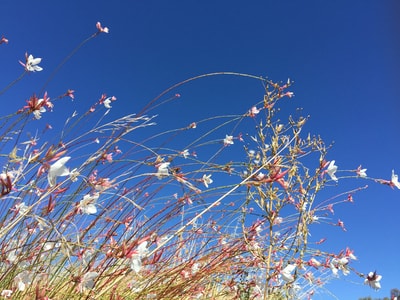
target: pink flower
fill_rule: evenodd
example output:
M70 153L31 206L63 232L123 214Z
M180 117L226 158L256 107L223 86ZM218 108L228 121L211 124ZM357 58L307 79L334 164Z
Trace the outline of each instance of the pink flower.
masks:
M255 106L253 106L249 111L249 116L252 117L256 117L254 116L260 112L260 110Z
M44 98L38 99L35 95L31 96L29 100L27 101L27 105L24 106L23 109L29 109L29 113L31 111L36 119L40 119L43 112L46 112L46 108L51 110L53 107L53 105L50 99L47 95L46 91L43 97Z
M97 22L96 24L96 28L97 28L99 32L108 33L109 33L109 28L105 27L102 27L100 22Z
M76 91L69 89L68 89L65 95L66 96L70 97L73 101L74 99L74 92Z
M348 248L346 248L345 256L353 260L357 260L357 258L354 254L353 255L354 251Z
M282 96L287 96L287 97L291 98L295 95L294 94L293 92L287 92Z
M342 231L347 231L344 225L344 222L339 219L336 225L342 228L344 230Z
M3 35L2 38L0 40L0 44L4 44L2 43L8 44L9 40L8 42L8 38L7 40Z

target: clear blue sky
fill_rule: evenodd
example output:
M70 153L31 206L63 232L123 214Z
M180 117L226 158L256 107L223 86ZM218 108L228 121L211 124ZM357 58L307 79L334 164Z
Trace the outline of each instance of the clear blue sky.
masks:
M110 28L110 34L100 36L83 47L61 70L47 88L50 95L59 95L69 88L76 90L76 103L88 107L103 93L117 96L118 101L114 103L115 113L136 112L150 99L169 86L194 75L217 71L233 71L265 76L277 81L285 81L288 77L295 81L293 107L303 107L305 115L312 115L306 129L319 134L328 142L335 141L335 145L329 156L342 169L353 169L362 164L370 176L389 179L393 168L400 174L399 146L400 110L399 96L400 88L400 2L396 0L383 1L371 0L343 1L272 1L264 0L240 1L236 0L222 1L131 0L127 1L62 1L46 0L36 1L2 0L0 4L0 32L11 41L0 48L0 86L5 86L23 72L17 60L23 60L25 51L42 58L43 72L27 76L20 85L23 89L14 88L1 98L6 111L22 106L32 92L39 92L52 71L73 48L96 30L94 26L97 21ZM354 266L362 272L377 271L383 275L381 291L375 292L360 284L351 284L345 277L329 286L339 299L357 299L362 296L387 297L391 288L400 288L399 225L400 193L387 187L371 183L368 190L355 195L355 203L336 208L335 215L345 222L348 232L334 231L333 246L339 248L350 246L359 258ZM184 108L172 105L165 108L159 118L168 118L173 126L176 120L198 119L210 114L242 113L261 98L263 88L257 83L246 80L213 78L190 84L173 92L181 93ZM329 299L326 294L314 299Z

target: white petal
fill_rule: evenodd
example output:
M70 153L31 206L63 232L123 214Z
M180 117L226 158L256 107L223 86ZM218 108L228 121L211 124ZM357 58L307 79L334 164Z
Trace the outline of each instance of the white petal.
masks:
M141 257L147 254L148 253L147 244L149 242L145 241L143 242L142 243L138 245L137 249L138 253L139 256Z
M18 284L18 290L20 291L24 291L26 287L26 285L21 281L19 281Z
M142 267L142 263L140 258L136 256L131 259L131 269L137 273L139 273Z
M283 270L282 273L290 273L294 271L296 267L296 265L292 264L287 265Z
M87 205L82 208L82 212L86 214L95 214L97 211L97 209L95 205L93 204L89 204Z
M381 289L381 285L380 282L374 281L372 285L373 288L379 290L377 289Z
M31 56L33 55L29 56L33 58L29 61L32 65L36 65L40 63L42 59L40 58L34 58Z
M294 281L294 277L290 274L282 273L281 275L283 280L286 282L289 282Z
M48 181L50 186L54 186L56 182L56 177L59 176L65 176L69 175L69 170L63 165L72 157L63 157L58 160L52 165L51 165L49 170L48 173Z
M158 179L163 179L161 178L168 177L170 175L168 170L168 166L171 164L168 162L164 162L159 165L158 168L156 175Z

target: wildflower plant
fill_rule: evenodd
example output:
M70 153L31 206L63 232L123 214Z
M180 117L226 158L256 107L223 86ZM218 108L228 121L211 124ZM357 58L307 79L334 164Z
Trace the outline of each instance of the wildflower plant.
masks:
M399 188L398 176L393 172L390 180L369 178L362 166L343 172L328 153L329 148L319 136L304 132L308 117L297 115L281 120L279 106L293 97L292 81L277 83L265 78L246 74L221 72L201 75L185 80L164 91L140 111L111 120L108 112L121 101L114 96L101 95L98 101L80 112L75 111L66 118L63 128L49 138L45 133L51 126L27 140L28 132L40 131L41 121L62 101L74 98L74 90L70 89L53 99L45 92L40 95L30 94L19 110L0 119L1 152L0 197L0 247L1 251L0 288L2 297L16 299L307 299L332 278L354 274L373 289L379 289L382 276L374 272L361 273L351 265L357 259L353 251L344 245L342 251L335 253L322 248L324 240L310 235L314 226L323 223L346 229L342 220L332 221L333 206L352 199L353 194L364 186L326 198L319 195L346 178L360 178ZM206 77L227 75L244 77L260 81L264 87L259 101L237 115L211 117L205 120L193 120L181 128L164 131L157 127L157 116L148 114L157 106L181 97L173 91L186 83ZM24 73L45 72L40 58L25 54ZM100 34L109 33L109 29L97 23L97 31L69 54L56 71L85 43ZM20 77L0 91L2 96L19 81ZM8 40L3 37L0 43L5 47ZM242 156L238 155L237 144L242 148Z

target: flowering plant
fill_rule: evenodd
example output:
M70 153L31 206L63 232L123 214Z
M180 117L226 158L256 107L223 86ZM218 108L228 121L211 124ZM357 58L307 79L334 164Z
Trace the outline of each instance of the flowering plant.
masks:
M3 117L0 129L2 162L1 184L0 245L1 252L0 277L1 296L5 298L66 299L126 299L307 299L332 278L353 273L373 289L379 289L382 276L375 272L361 273L351 266L356 258L353 250L346 247L336 253L322 248L325 238L315 238L311 233L315 225L326 223L346 230L342 220L332 222L333 207L339 203L352 201L352 195L363 187L341 193L327 201L319 198L321 191L339 183L345 177L360 178L399 188L398 176L393 172L390 180L370 178L362 167L343 172L328 155L329 146L320 137L304 133L307 118L300 116L281 121L278 117L280 103L293 97L292 82L279 83L260 77L246 74L222 72L201 75L183 81L166 90L141 111L108 121L108 115L117 97L104 94L82 114L74 112L66 119L64 128L49 141L39 135L25 141L26 136L62 98L74 98L74 90L69 89L51 102L46 92L39 99L35 94L16 112ZM219 75L241 76L260 81L265 86L261 100L239 115L191 121L186 127L154 134L148 129L156 126L156 117L148 114L157 101L182 85L194 80ZM27 73L44 71L41 58L25 54L24 74L1 91L2 96ZM97 31L86 42L102 33L109 33L109 29L97 23ZM173 141L179 138L186 145L173 148ZM175 94L164 102L180 98ZM237 144L245 150L238 155ZM345 200L334 200L343 195L347 195ZM146 138L138 140L138 131ZM3 37L0 44L5 44L9 41ZM43 134L53 126L47 124ZM243 135L239 129L250 129Z

